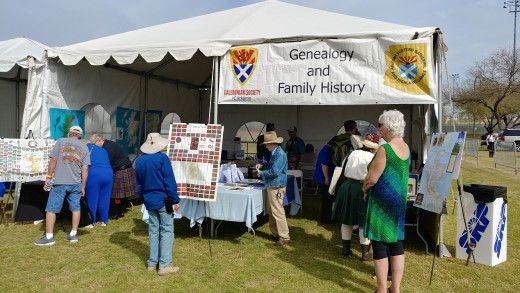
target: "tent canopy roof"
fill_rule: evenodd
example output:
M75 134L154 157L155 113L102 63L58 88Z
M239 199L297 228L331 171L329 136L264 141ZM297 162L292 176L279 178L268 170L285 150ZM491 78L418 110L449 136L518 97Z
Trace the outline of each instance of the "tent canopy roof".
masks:
M385 37L397 39L409 39L431 35L437 28L417 28L329 12L272 0L263 2L141 29L97 39L64 47L49 49L49 57L58 57L66 65L75 65L85 57L91 65L103 65L112 58L120 65L132 64L139 55L148 63L158 62L165 59L168 53L175 59L179 61L191 59L198 49L206 56L222 56L234 45L257 44L267 42L294 41L308 39L335 38L362 38Z
M42 44L33 40L24 37L22 38L16 38L4 41L0 41L0 72L9 72L16 64L24 68L28 67L27 61L27 57L30 56L34 57L36 60L41 61L42 57L43 57L45 52L49 47Z

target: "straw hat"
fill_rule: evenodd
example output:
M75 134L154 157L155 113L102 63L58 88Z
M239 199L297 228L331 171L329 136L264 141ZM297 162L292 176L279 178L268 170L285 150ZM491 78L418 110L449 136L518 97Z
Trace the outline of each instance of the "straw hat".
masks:
M375 133L369 133L365 135L365 139L362 141L361 142L365 147L373 149L377 149L379 146L378 144L379 140L379 136Z
M280 144L283 142L283 138L282 137L278 137L275 131L268 131L264 136L264 142L261 144L266 144L271 143Z
M161 151L168 145L169 141L165 138L161 137L159 133L152 133L148 134L146 142L140 147L140 150L144 153L149 154L153 154Z

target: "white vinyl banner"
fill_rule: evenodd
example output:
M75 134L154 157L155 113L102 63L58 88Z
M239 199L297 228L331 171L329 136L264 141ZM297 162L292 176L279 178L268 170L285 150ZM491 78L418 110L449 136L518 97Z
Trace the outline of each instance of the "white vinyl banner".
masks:
M358 105L381 104L437 104L437 82L433 71L432 40L428 38L399 42L381 38L374 39L317 40L289 43L265 44L248 46L234 47L220 61L220 78L218 102L222 104L264 104L287 105Z

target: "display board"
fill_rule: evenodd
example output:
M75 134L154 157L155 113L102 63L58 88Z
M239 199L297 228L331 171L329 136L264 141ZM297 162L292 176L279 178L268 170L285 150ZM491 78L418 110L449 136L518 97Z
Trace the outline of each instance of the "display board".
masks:
M439 214L447 214L446 201L451 185L452 180L458 178L466 134L465 132L452 132L433 135L426 163L423 169L418 192L414 204L414 206Z
M139 146L139 141L138 137L139 133L140 115L140 111L121 107L117 107L116 114L116 142L129 154L136 154Z
M28 181L45 180L49 160L49 156L55 143L55 141L51 139L0 139L0 182L9 181Z
M50 138L57 140L57 139L67 137L70 127L74 126L78 126L85 130L85 111L79 110L73 110L54 108L49 108L50 128Z
M220 158L222 139L224 129L223 125L209 124L210 125L200 124L172 123L170 127L169 144L167 151L168 156L172 164L177 185L177 190L180 197L206 201L215 201L217 198L217 185L219 173Z

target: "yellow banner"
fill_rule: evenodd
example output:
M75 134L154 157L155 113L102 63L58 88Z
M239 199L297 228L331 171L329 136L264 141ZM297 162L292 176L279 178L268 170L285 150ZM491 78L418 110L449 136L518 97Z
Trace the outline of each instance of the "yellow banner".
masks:
M415 44L389 45L390 50L385 52L385 58L388 70L386 70L384 78L384 84L403 92L414 95L430 95L428 64L427 47L425 43L419 43Z

